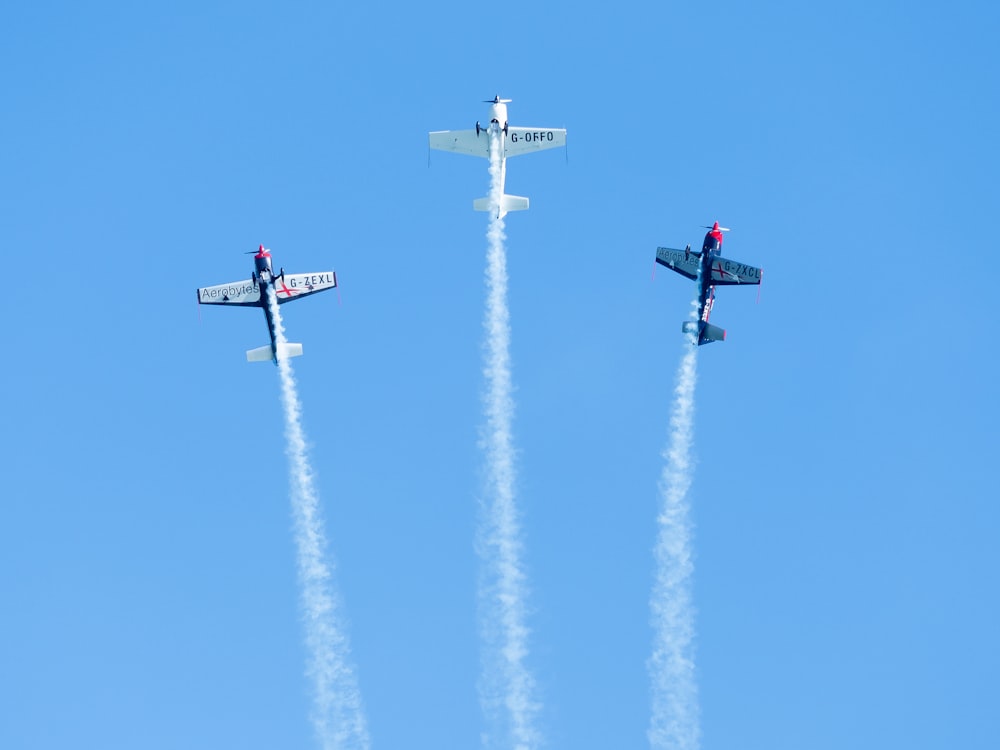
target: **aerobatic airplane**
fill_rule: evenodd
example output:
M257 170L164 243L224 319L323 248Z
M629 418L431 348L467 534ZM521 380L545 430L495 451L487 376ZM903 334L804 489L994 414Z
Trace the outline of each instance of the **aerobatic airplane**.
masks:
M510 99L501 99L498 94L493 100L486 100L490 105L488 126L484 127L477 120L475 130L436 131L429 133L429 148L490 158L490 147L494 133L500 138L500 205L495 207L499 219L508 212L529 209L529 198L504 194L506 158L527 153L566 145L566 129L515 127L508 125L507 108ZM474 210L481 211L495 210L491 206L489 197L474 200Z
M273 272L270 252L261 245L254 257L255 268L249 281L241 281L197 289L199 304L205 304L247 307L258 307L263 309L271 340L269 345L247 351L246 355L249 362L272 361L277 365L279 356L287 358L303 355L301 343L287 343L280 345L276 339L275 323L268 300L268 290L272 288L279 305L337 287L336 273L332 271L302 274L286 274L282 267L277 275Z
M696 334L698 346L725 339L725 330L708 323L714 300L716 286L731 285L760 285L762 274L761 269L721 257L722 233L729 230L716 221L706 234L702 250L698 252L692 252L689 244L684 251L663 247L657 248L655 261L698 283L699 293L698 322L684 322L682 332Z

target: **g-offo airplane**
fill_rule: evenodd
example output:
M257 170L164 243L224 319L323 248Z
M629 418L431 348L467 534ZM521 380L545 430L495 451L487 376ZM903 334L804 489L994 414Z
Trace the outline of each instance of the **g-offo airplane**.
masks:
M504 194L506 158L518 155L566 145L566 130L555 128L534 128L508 126L507 105L511 99L501 99L498 94L493 100L486 100L490 105L488 126L483 127L478 120L474 130L437 131L429 133L429 147L435 149L489 158L494 135L498 138L500 146L500 202L496 209L498 219L508 212L529 209L529 198ZM490 196L474 200L474 211L490 211L495 209L490 205Z
M261 245L254 258L255 267L249 281L241 281L197 289L199 304L245 307L257 307L263 309L271 340L269 345L246 351L248 362L272 361L277 365L279 357L288 358L303 355L302 343L277 343L275 323L269 301L272 290L278 304L282 305L337 286L336 275L333 271L302 274L286 274L282 267L276 276L273 272L270 252Z
M714 302L716 286L733 285L760 285L762 274L761 269L721 257L722 233L729 230L716 221L706 235L701 252L692 252L689 244L684 251L663 247L657 248L655 261L698 283L699 295L698 322L684 322L682 332L696 334L698 345L725 340L726 331L709 323L709 318Z

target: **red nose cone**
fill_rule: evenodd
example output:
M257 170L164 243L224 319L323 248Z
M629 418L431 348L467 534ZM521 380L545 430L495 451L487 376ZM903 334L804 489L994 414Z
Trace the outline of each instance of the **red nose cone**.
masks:
M715 221L712 227L706 237L706 243L709 236L713 239L721 246L723 238L723 231L720 227L718 221Z
M269 252L265 250L264 246L259 244L259 250L256 256L257 258L270 257Z

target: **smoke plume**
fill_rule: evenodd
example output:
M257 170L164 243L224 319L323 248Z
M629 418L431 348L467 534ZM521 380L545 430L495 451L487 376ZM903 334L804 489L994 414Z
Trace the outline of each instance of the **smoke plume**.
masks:
M276 295L272 287L268 285L268 302L275 325L282 400L285 418L286 452L289 460L291 497L305 639L308 655L307 673L313 681L314 704L311 718L324 750L369 749L370 741L359 689L349 660L350 648L340 613L341 605L332 581L332 565L323 558L326 545L324 526L301 422L301 406L291 365L281 349L287 344Z
M515 496L515 467L512 428L514 405L511 393L510 328L507 301L507 277L503 213L500 209L502 196L500 153L503 144L495 128L490 135L491 216L488 231L486 334L484 375L486 379L485 410L486 422L482 441L486 456L488 489L479 536L479 551L484 564L480 592L481 616L486 644L481 692L484 710L491 722L504 727L499 737L484 736L485 744L527 750L539 746L539 736L534 724L538 706L534 698L534 681L526 666L528 629L525 623L526 578L521 559L523 553Z
M652 714L647 737L653 750L696 750L700 742L699 709L694 664L694 612L691 581L693 569L691 542L692 535L688 494L694 471L692 456L696 377L697 373L697 336L689 333L685 338L685 350L678 369L670 422L669 443L663 454L665 463L660 482L661 508L658 517L658 535L655 548L656 570L650 605L654 634L653 651L648 663L652 692ZM695 300L692 318L697 319Z

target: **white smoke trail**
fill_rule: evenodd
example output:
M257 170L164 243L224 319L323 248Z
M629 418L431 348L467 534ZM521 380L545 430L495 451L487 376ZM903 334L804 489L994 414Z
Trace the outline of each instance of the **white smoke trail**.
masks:
M687 334L685 343L686 349L679 366L670 423L670 441L663 454L665 464L660 482L662 506L658 518L658 537L655 549L656 572L650 604L654 636L653 651L648 663L652 693L652 713L648 739L653 749L697 750L700 743L699 711L694 670L694 610L692 600L691 577L693 569L688 493L693 477L692 445L698 346L696 334ZM697 300L694 301L692 319L697 320Z
M314 682L314 705L311 719L324 750L339 750L343 748L369 749L370 742L359 689L348 659L350 649L347 636L339 616L340 602L332 584L332 565L324 561L325 534L301 421L301 406L291 365L287 357L278 355L277 361L281 382L282 402L285 416L295 540L297 548L297 562L309 663L307 669ZM273 319L279 351L287 344L276 295L272 287L267 286L268 302Z
M499 132L493 131L490 137L490 221L487 235L489 244L487 270L488 298L484 326L487 334L484 373L487 383L485 399L486 422L483 444L487 458L488 498L479 535L479 552L485 564L480 586L481 621L486 644L481 692L484 711L492 722L508 726L499 738L484 736L484 745L511 745L517 750L527 750L539 744L539 736L533 721L539 707L533 696L535 683L526 666L528 629L525 623L526 576L521 562L522 546L514 494L515 474L512 429L514 405L511 393L510 332L507 292L504 222L500 208L502 193Z

